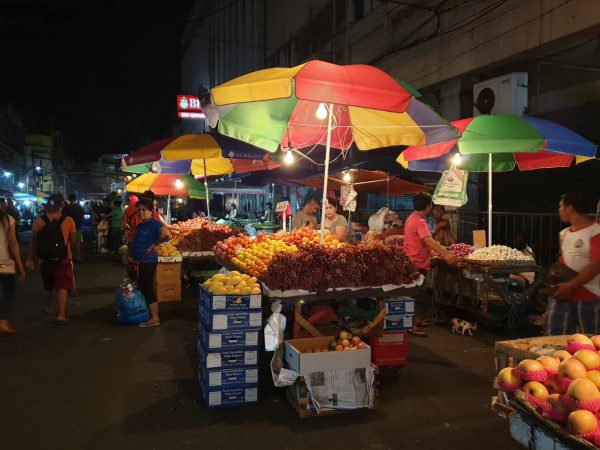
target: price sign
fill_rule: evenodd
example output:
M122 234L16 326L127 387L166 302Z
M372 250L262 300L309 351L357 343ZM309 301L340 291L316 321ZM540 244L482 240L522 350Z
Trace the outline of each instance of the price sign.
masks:
M275 209L276 212L282 212L286 211L289 205L289 202L287 201L281 201L283 202L278 202Z

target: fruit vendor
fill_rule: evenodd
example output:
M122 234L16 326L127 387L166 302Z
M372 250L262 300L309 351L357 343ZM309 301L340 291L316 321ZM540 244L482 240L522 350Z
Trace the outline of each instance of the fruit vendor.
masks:
M135 237L130 249L130 256L137 267L137 278L140 288L145 298L151 313L151 318L138 326L143 327L151 327L160 325L160 321L158 313L158 303L155 291L154 282L158 259L156 248L163 242L169 239L171 235L168 228L161 222L153 217L154 209L154 204L152 200L143 196L138 202L136 206L136 212L140 221L136 228Z
M331 198L327 200L327 204L325 208L325 228L329 230L340 242L345 241L348 228L348 223L345 217L337 213L338 201Z
M589 334L598 334L600 326L600 224L593 221L585 214L586 206L583 198L575 194L566 194L561 197L559 204L559 215L562 222L568 223L570 227L562 230L559 235L560 251L560 262L577 274L571 279L552 286L556 291L548 298L544 324L544 333L548 335L561 335L574 333L577 329L580 333Z
M315 196L310 196L306 201L303 209L297 212L293 215L292 222L292 229L298 229L307 226L314 228L318 227L317 226L317 221L316 212L320 207L320 203L319 199Z
M425 219L431 211L433 206L431 194L427 193L417 193L413 199L414 211L408 218L405 223L404 230L404 247L406 255L412 260L423 275L430 266L432 251L438 252L447 263L453 265L457 263L457 257L451 253L447 251L445 247L433 239ZM427 336L427 333L419 327L415 325L411 333L418 336ZM416 320L414 324L418 324L422 321Z

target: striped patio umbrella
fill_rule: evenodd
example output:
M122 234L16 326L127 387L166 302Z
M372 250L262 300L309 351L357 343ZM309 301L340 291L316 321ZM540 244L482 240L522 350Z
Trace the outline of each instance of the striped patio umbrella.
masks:
M460 131L460 137L431 145L407 147L396 160L403 166L412 170L433 171L442 172L458 161L461 169L477 172L488 172L488 244L491 245L492 192L492 172L512 171L516 166L520 171L550 168L568 167L574 162L581 162L595 157L597 145L561 125L544 119L526 116L506 115L483 115L472 118L458 120L451 123Z
M211 89L210 103L202 106L211 126L218 127L219 133L241 140L271 152L281 149L298 149L321 144L326 146L323 192L326 196L331 147L347 151L354 141L360 151L396 145L425 145L449 140L458 137L458 132L431 109L414 98L412 93L380 69L365 65L340 66L322 61L315 60L295 67L265 69L242 76Z

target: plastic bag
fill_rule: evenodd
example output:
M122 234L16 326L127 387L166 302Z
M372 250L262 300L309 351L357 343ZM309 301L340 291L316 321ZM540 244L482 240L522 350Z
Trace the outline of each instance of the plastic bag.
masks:
M250 224L246 224L244 227L244 231L250 236L256 236L257 232L257 230Z
M123 283L116 289L115 298L116 306L118 311L116 317L117 322L125 324L137 325L150 319L150 313L144 296L140 290L136 282L130 279L125 279Z
M282 313L281 315L282 306L280 301L276 301L271 304L272 315L268 319L264 328L265 346L265 351L275 351L280 343L282 343L284 339L284 334L286 323L286 318Z
M433 195L433 200L435 204L440 205L453 206L460 207L467 203L468 199L467 195L468 171L452 168L451 169L444 171L436 188Z
M389 210L387 207L382 207L375 213L369 217L368 221L369 231L374 231L380 234L384 230L385 220Z

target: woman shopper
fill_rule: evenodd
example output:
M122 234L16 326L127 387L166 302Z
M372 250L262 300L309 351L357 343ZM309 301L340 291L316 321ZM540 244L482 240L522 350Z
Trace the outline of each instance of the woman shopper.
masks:
M325 211L325 221L324 219L325 228L329 230L339 241L345 241L348 227L348 223L345 217L341 215L337 214L337 210L338 204L337 200L330 198L327 199L327 203Z
M154 205L152 200L144 197L141 197L136 206L136 212L140 220L135 230L135 236L130 251L130 256L137 266L137 277L140 288L145 297L146 301L151 313L151 318L138 326L142 327L151 327L160 325L160 321L158 313L158 305L154 285L154 280L158 259L156 248L160 243L169 239L171 235L167 227L162 223L153 217Z
M0 209L0 282L3 286L3 292L0 298L0 333L15 333L16 331L13 327L9 325L8 320L14 301L15 295L15 284L16 278L23 280L25 275L19 247L16 237L16 227L14 218L10 216L4 211Z

